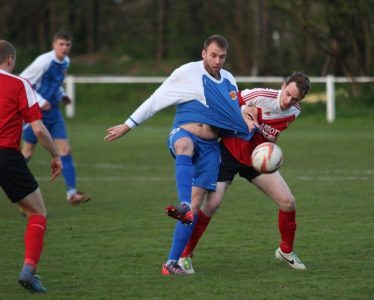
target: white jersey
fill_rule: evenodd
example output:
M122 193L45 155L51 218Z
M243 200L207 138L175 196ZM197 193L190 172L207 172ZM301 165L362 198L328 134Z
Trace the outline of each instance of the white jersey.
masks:
M20 74L20 76L29 80L35 90L40 107L47 101L54 107L57 107L61 98L66 94L62 86L67 70L70 64L70 59L66 56L62 61L57 58L54 50L40 55Z
M236 82L232 74L224 70L220 71L221 78L218 80L211 76L205 69L202 61L187 63L176 69L154 93L135 111L125 123L131 128L135 127L154 115L157 112L171 105L177 105L176 117L174 121L174 127L189 123L198 122L241 133L248 133L248 129L243 120L238 102Z

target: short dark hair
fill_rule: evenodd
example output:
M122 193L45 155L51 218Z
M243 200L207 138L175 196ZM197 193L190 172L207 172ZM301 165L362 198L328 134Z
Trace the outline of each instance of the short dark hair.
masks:
M58 39L62 39L68 41L72 41L72 37L71 34L68 33L64 31L59 31L55 33L53 37L53 41L54 41Z
M4 63L8 57L12 55L15 57L16 55L16 51L14 46L9 42L5 40L0 40L0 64Z
M210 44L215 43L221 48L227 50L229 49L229 44L228 42L223 36L215 34L210 36L204 41L204 45L203 46L205 50L209 47Z
M301 71L295 71L288 77L287 77L285 82L287 86L290 82L295 82L296 85L303 98L305 97L305 96L308 92L311 86L310 80L308 76Z

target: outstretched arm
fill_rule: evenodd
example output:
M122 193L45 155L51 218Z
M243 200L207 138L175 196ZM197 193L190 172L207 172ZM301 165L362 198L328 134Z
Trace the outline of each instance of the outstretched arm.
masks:
M124 135L132 129L127 125L125 124L121 124L107 129L107 135L103 139L109 142L110 142L119 138Z

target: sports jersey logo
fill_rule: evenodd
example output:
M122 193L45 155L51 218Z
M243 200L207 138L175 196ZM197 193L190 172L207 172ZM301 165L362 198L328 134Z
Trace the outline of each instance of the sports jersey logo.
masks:
M231 91L229 94L231 98L233 101L237 99L237 95L236 91Z

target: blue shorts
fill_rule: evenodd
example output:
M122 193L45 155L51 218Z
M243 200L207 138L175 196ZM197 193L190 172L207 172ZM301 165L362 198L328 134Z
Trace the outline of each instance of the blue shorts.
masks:
M168 146L171 154L175 158L174 146L175 142L181 138L186 137L190 138L194 144L194 155L192 159L194 169L194 173L193 186L215 191L216 187L219 169L221 158L220 149L219 145L218 140L206 140L202 139L183 129L179 128L174 128L171 132L168 139Z
M43 123L50 133L53 139L67 139L67 132L64 120L62 115L58 108L55 108L50 111L43 112L43 117L42 119ZM26 123L23 130L23 140L31 144L37 144L37 138L34 133L30 125Z

